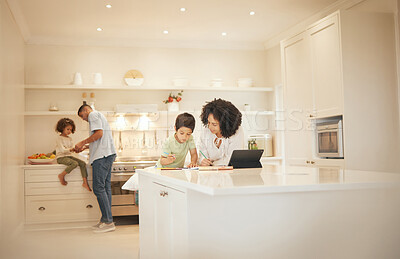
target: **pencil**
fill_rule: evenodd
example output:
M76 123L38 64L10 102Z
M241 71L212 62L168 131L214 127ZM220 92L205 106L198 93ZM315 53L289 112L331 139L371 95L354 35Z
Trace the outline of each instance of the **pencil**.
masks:
M203 156L205 159L208 159L202 152L200 149L199 151Z
M167 155L168 156L170 154L164 151L163 153ZM175 154L173 154L171 155L175 157Z

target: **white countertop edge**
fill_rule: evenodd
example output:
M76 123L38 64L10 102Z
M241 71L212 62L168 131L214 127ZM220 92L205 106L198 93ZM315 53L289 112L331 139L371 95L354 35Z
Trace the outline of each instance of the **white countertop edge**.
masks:
M196 184L179 180L173 178L167 177L161 175L146 171L145 169L137 169L136 171L139 175L143 174L144 175L149 176L157 180L160 180L167 183L173 184L173 185L187 189L194 190L203 193L211 195L214 195L214 188L203 186Z
M395 187L400 188L400 182L378 182L360 183L322 184L300 185L271 186L263 185L248 187L242 187L238 186L234 187L219 188L215 188L199 185L197 184L176 179L149 172L144 169L138 169L136 173L142 174L167 183L190 190L196 191L213 196L228 195L235 195L268 194L281 193L302 192L328 191L349 190L374 189Z
M50 164L42 164L44 165L39 164L31 165L33 164L21 165L20 168L25 169L43 170L44 169L63 169L67 166L66 165L54 163ZM91 165L87 164L86 164L87 167Z

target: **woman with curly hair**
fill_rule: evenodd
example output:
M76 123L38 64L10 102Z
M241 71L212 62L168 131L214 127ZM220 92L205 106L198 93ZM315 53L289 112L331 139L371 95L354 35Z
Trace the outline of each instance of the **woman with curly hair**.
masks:
M200 138L199 149L200 153L199 157L201 166L207 166L214 165L218 166L223 165L227 165L234 149L244 149L244 138L243 131L241 127L242 117L241 113L231 102L220 99L215 99L203 106L202 112L200 117L204 127Z

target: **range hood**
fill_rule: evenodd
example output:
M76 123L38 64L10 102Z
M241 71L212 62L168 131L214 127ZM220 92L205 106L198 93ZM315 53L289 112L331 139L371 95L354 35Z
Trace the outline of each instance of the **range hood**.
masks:
M158 105L156 104L116 104L115 109L116 116L117 115L137 115L148 114L146 115L154 114L158 112Z

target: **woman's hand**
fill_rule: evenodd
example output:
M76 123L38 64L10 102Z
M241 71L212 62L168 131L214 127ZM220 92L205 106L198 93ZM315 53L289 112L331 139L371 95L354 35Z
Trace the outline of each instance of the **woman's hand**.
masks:
M205 159L205 158L201 161L200 165L203 166L211 166L213 163L213 161L209 159Z

